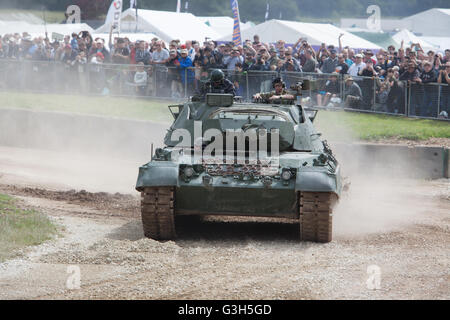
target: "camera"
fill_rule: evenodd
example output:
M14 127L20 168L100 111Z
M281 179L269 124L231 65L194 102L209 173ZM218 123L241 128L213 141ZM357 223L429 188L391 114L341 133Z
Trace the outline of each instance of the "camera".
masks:
M439 70L442 71L446 70L446 66L444 65L443 65L439 67Z

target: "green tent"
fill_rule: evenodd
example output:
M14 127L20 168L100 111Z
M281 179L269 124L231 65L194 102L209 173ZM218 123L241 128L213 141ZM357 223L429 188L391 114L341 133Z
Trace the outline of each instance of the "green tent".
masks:
M398 50L399 45L391 36L391 35L387 33L369 32L357 31L359 32L348 31L353 34L362 38L378 45L385 49L387 49L390 45L394 45Z

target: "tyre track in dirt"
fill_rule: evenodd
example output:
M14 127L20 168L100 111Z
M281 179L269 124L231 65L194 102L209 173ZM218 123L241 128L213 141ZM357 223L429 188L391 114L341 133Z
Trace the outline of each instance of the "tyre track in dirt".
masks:
M5 173L0 158L0 192L19 196L20 205L45 213L63 228L61 237L36 247L26 249L15 259L0 264L0 298L11 299L346 299L450 299L450 247L450 185L449 180L419 181L372 177L357 177L353 179L350 193L344 196L336 209L334 225L334 241L328 244L298 243L298 224L276 222L272 219L215 218L182 220L177 223L179 238L176 242L158 242L144 238L139 213L139 197L137 193L107 193L96 190L83 191L83 186L77 183L85 178L81 175L77 180L65 181L64 187L55 184L53 179L44 179L49 169L37 179L20 173L32 167L34 161L25 161L18 165L9 164ZM66 289L67 267L72 265L79 266L81 270L81 288L77 290ZM372 291L367 288L367 267L375 264L381 268L381 289ZM110 162L107 174L112 167L120 176L124 162ZM18 154L10 153L8 160L25 153L22 149ZM107 177L120 186L123 180ZM122 189L110 184L106 191ZM101 173L97 178L104 179Z

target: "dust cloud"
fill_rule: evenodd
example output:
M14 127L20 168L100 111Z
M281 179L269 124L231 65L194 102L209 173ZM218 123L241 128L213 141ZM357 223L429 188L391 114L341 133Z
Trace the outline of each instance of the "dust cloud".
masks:
M153 142L155 148L162 145L167 125L140 121L122 120L102 117L32 111L0 109L0 183L30 185L58 190L74 189L95 192L125 193L136 194L135 185L139 166L150 160L150 147ZM376 159L363 148L358 147L359 141L349 132L341 132L341 137L345 135L345 143L334 141L324 134L323 139L327 139L339 160L343 170L343 174L351 184L349 191L344 193L334 215L334 234L341 237L349 237L394 229L411 223L424 214L426 206L430 212L435 204L433 196L422 192L422 180L412 179L418 170L404 154L393 154L377 155Z
M392 148L371 150L348 129L346 130L344 124L334 123L340 129L339 140L330 139L330 145L341 165L342 173L349 185L349 189L343 193L339 203L334 211L333 223L335 236L344 238L374 233L393 231L422 220L425 215L432 213L437 204L435 196L425 186L425 180L420 178L426 174L408 157L408 151ZM327 135L322 137L327 140Z
M54 112L39 112L17 109L0 108L0 184L31 184L35 186L64 190L73 189L94 192L108 192L135 193L135 185L139 167L151 159L151 144L155 148L162 145L167 125L142 121L127 120L103 117Z

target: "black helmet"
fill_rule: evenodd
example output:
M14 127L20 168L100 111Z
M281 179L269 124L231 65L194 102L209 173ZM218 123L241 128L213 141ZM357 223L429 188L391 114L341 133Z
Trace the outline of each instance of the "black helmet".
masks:
M211 76L211 82L214 83L218 83L223 81L225 77L223 72L219 69L216 69L212 71Z
M285 84L281 78L279 77L277 78L275 78L272 83L272 87L275 88L275 85L278 84L282 84L282 86L284 89L286 85Z

